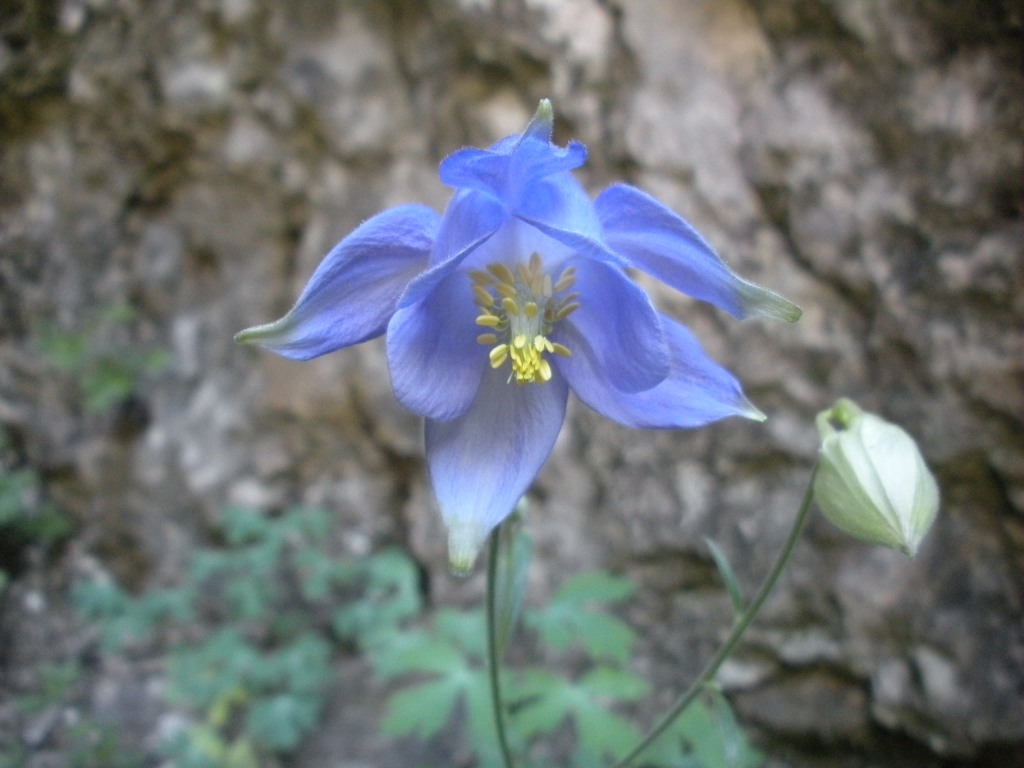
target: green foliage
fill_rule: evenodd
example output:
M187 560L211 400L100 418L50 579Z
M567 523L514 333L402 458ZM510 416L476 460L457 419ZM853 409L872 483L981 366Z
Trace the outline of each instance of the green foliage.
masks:
M501 670L511 742L521 765L528 765L540 739L570 729L576 740L570 764L583 768L609 764L639 743L641 731L617 710L645 696L650 686L628 668L636 637L632 629L612 613L613 606L631 596L634 587L628 580L600 571L575 576L558 589L546 605L522 611L523 624L560 662L551 667L577 673L556 673L537 666ZM486 664L484 610L467 611L439 610L426 625L397 634L369 649L376 672L385 679L406 683L391 695L383 727L387 734L430 738L438 734L459 711L465 715L467 738L476 750L478 766L500 766ZM720 693L713 700L694 702L663 738L646 750L639 765L673 768L753 768L761 761L745 740ZM502 624L519 612L519 584L529 561L529 544L499 541L497 612L499 635L512 629Z
M0 466L0 532L5 528L11 533L28 542L36 542L44 546L49 546L67 537L73 531L74 525L70 518L53 504L41 500L40 481L37 473L30 469L4 471Z
M114 304L101 310L76 331L64 331L51 324L43 325L38 338L38 346L52 370L73 376L87 412L97 413L105 411L134 392L139 378L146 375L156 375L165 369L170 359L166 351L141 347L125 340L125 328L136 319L135 308L126 304Z
M530 612L523 618L526 626L536 631L545 643L555 649L564 650L578 642L587 654L596 660L604 658L621 663L628 660L636 636L630 627L607 612L607 605L623 600L633 592L633 585L627 580L602 572L592 572L575 576L559 589L545 606Z
M44 663L37 666L38 678L38 690L33 691L18 698L16 702L17 709L23 713L33 715L41 713L49 707L62 701L69 690L80 678L81 671L77 663L71 662L62 663Z
M351 563L334 566L334 578L361 584L360 599L343 603L334 614L332 626L340 636L355 641L362 647L370 647L385 642L398 631L405 621L417 615L422 609L418 570L410 558L400 550L384 550L371 557Z
M431 739L458 718L482 768L500 765L487 665L486 622L483 608L465 611L442 609L423 617L418 569L400 550L386 550L367 557L337 560L323 546L330 533L330 516L322 510L294 509L274 518L234 507L220 515L218 531L225 546L195 552L182 584L132 597L113 584L81 584L73 593L79 610L98 623L105 649L175 637L168 645L169 701L192 715L192 724L163 746L179 768L261 768L271 756L291 753L318 722L334 649L341 647L367 654L377 675L394 686L381 727L386 735ZM531 549L524 535L500 542L502 563L497 582L499 643L511 636L518 617L555 673L534 665L501 670L510 740L523 767L537 764L540 741L554 734L574 737L570 763L581 768L609 764L632 748L642 735L623 711L648 692L648 684L628 668L637 635L612 610L634 592L630 581L604 572L585 573L568 580L543 607L522 607L522 592ZM711 691L687 710L665 737L648 749L639 765L672 768L752 768L760 760L746 742L721 695Z
M404 676L415 676L416 682L410 682L390 697L382 729L388 735L415 735L425 739L436 735L451 718L460 699L464 705L467 734L483 765L497 764L497 737L490 701L490 684L484 660L486 656L486 627L482 611L459 611L444 609L434 615L429 629L411 630L396 634L370 649L371 659L378 675L385 679L394 679Z
M50 547L66 538L73 532L74 524L69 516L43 498L40 478L36 472L27 468L13 468L7 465L14 463L7 458L8 437L5 431L0 427L0 538L25 544L37 544L45 548ZM10 577L0 569L0 590Z
M187 621L192 615L192 603L195 598L194 590L187 588L173 588L156 590L134 597L124 592L117 584L95 581L76 584L72 591L73 600L79 613L98 622L103 650L114 651L127 644L145 640L157 626L172 620Z
M598 665L576 679L570 679L538 669L528 670L515 690L523 706L513 720L521 735L528 741L555 730L567 719L574 723L577 742L573 765L583 767L596 765L622 754L639 741L641 735L635 727L612 710L613 703L635 700L648 691L647 683L629 672L616 666Z
M745 608L745 601L734 570L724 551L710 538L705 537L704 540L710 551L713 559L725 586L730 599L735 616L739 616Z
M78 610L99 625L103 646L110 651L129 643L156 642L158 634L189 638L168 643L168 700L194 715L194 723L163 746L180 768L256 768L270 755L291 752L317 723L322 708L325 682L330 679L331 651L339 642L367 648L421 610L416 567L406 556L392 550L350 561L332 559L324 547L331 524L327 511L299 508L271 518L243 508L228 508L219 517L219 532L226 546L200 550L191 558L183 584L131 596L112 583L80 583L72 593Z
M53 730L48 737L50 744L60 750L62 757L61 765L70 768L143 768L143 758L121 742L116 731L109 725L99 723L87 716L79 716L72 720L62 718L55 720ZM35 668L36 678L34 689L13 699L14 708L22 714L35 717L55 708L71 706L76 687L82 678L82 670L76 661L42 663ZM18 742L0 744L0 764L8 768L28 768L36 763L29 748Z

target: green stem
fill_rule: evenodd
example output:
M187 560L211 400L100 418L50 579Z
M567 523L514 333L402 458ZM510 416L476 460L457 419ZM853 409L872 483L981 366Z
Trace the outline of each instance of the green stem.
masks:
M501 698L499 658L496 619L498 561L500 550L499 540L501 525L491 532L487 571L487 595L486 599L488 660L492 706L499 745L505 768L515 768L509 747L506 734L504 710Z
M633 750L615 764L612 768L625 768L640 755L678 718L700 693L714 678L723 662L728 658L771 592L788 562L809 515L812 503L814 478L817 468L817 463L812 470L801 505L787 539L776 561L751 603L736 619L730 634L698 678L675 702L670 709Z

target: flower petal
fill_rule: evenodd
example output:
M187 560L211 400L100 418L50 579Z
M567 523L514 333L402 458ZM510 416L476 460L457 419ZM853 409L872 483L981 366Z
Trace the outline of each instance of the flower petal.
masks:
M573 289L580 294L578 309L555 326L551 337L568 347L575 354L571 339L565 342L561 336L564 325L575 330L592 354L593 374L625 393L647 390L659 384L669 373L669 356L660 320L646 293L624 273L616 267L586 258L573 258L566 263L576 267L576 283Z
M440 166L441 182L457 188L466 188L492 195L505 203L509 210L515 210L526 195L534 181L556 173L572 170L585 162L587 149L581 144L571 141L564 149L550 142L553 117L550 102L543 100L536 114L522 134L508 137L487 149L467 148L457 151L443 160Z
M601 225L591 200L577 180L569 173L550 175L531 184L529 194L523 199L514 212L517 217L533 226L558 233L572 233L575 245L579 236L593 240L601 238Z
M332 249L317 268L293 308L277 321L243 330L235 336L236 341L259 344L287 358L306 360L370 339L382 333L395 310L397 300L411 280L425 269L440 219L435 211L423 205L404 205L389 209L366 221Z
M458 259L472 250L473 246L485 240L509 220L510 215L500 201L472 190L460 190L454 194L445 210L435 241L430 261L432 267Z
M572 251L591 260L608 264L624 269L633 266L619 254L609 249L600 239L582 229L564 226L564 222L555 220L556 217L538 210L536 215L517 214L517 220L533 228L565 246Z
M479 310L474 303L470 278L463 272L457 271L444 278L420 303L397 309L388 327L387 354L392 386L396 398L403 406L416 413L432 419L447 420L460 415L469 407L477 391L483 371L487 368L487 350L476 342L476 337L482 329L474 323Z
M507 382L507 373L489 368L483 377L477 396L469 410L459 418L449 421L428 420L426 426L426 453L431 482L449 533L449 548L452 571L465 572L470 568L478 550L490 531L507 516L535 478L551 451L564 419L568 390L564 379L556 372L553 379L543 384L519 385Z
M558 366L569 381L572 389L580 400L599 413L628 427L641 428L683 428L696 427L730 416L742 416L757 420L766 418L744 396L737 380L726 370L706 356L695 337L682 325L666 316L661 316L671 355L671 373L664 381L649 390L628 394L616 389L602 376L594 352L582 337L567 336L563 342L572 349L572 357L558 359Z
M629 185L619 184L606 189L595 199L595 207L602 224L605 242L633 265L674 288L694 297L711 303L739 318L759 316L793 322L799 318L801 310L786 299L741 278L731 271L699 234L687 222L649 195Z

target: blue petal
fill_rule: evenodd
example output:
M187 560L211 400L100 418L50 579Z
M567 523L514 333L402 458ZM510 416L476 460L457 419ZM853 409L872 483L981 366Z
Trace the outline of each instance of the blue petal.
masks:
M572 342L562 340L563 326L574 329L593 355L594 375L599 376L611 386L624 392L636 392L649 389L662 382L669 373L669 356L659 317L646 293L618 268L585 258L575 258L567 263L577 267L575 290L579 292L579 308L555 326L551 337L566 346L575 354ZM576 389L577 381L570 377L570 384Z
M529 194L525 196L514 212L518 218L536 227L558 233L570 233L574 241L581 237L596 240L601 237L601 225L591 200L577 180L570 173L553 175L536 181L530 186Z
M582 165L586 156L585 146L573 141L564 149L526 136L507 154L493 151L470 148L459 150L443 160L440 166L441 182L457 188L466 188L493 195L504 202L510 209L514 209L521 201L533 181L555 173L569 171Z
M399 297L413 278L425 269L440 219L435 211L422 205L404 205L389 209L366 221L331 250L317 268L293 308L278 321L240 331L235 338L239 342L256 343L290 359L307 360L381 335L394 311Z
M520 385L507 383L507 372L487 369L473 405L463 416L451 421L426 421L426 452L431 481L448 530L452 570L467 571L489 532L507 516L535 478L551 451L563 422L567 397L567 384L557 373L545 384Z
M475 341L482 329L474 323L478 312L472 294L470 277L458 270L444 279L420 302L397 310L388 326L387 353L392 386L396 399L409 410L431 419L448 420L461 415L470 405L477 392L483 372L488 366L486 349Z
M460 190L454 194L445 210L435 241L430 260L431 267L455 260L457 265L459 257L471 251L474 245L484 241L510 219L510 215L501 203L493 198L471 190Z
M595 199L595 207L602 224L605 242L635 266L676 289L717 306L738 318L761 316L793 322L799 318L802 310L780 296L744 280L732 272L706 242L686 221L645 193L631 186L621 184L610 187Z
M730 416L742 416L757 420L766 418L744 396L738 382L733 375L706 356L696 339L685 327L664 315L662 319L671 354L671 373L662 383L647 391L630 394L624 393L611 386L600 374L600 368L593 351L582 337L566 336L565 342L572 350L572 358L558 360L559 367L569 380L573 390L579 399L599 413L626 426L636 428L684 428L700 426Z
M505 138L488 149L467 148L457 151L441 162L440 175L442 182L454 187L470 189L494 196L505 204L509 210L515 210L529 193L532 182L550 175L571 170L583 164L586 158L586 148L581 144L572 141L565 149L550 143L552 115L549 103L542 102L534 118L522 134Z
M493 237L509 219L508 213L498 201L470 190L463 190L455 194L446 209L439 228L430 259L430 268L410 284L400 300L400 307L406 307L421 302L443 280L456 271L465 259Z
M538 210L537 215L529 216L523 214L516 216L519 221L535 229L576 253L594 261L601 262L623 268L627 268L632 266L629 262L617 253L611 250L598 238L587 232L585 226L572 226L566 227L563 222L555 220L548 214Z

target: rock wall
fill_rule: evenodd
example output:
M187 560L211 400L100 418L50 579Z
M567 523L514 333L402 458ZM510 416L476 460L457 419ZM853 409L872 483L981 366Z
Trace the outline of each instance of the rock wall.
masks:
M483 146L522 127L541 96L553 99L558 140L580 139L590 152L581 178L593 192L623 178L655 194L692 221L738 271L800 303L805 315L797 326L736 322L664 290L655 299L691 326L711 354L738 374L752 400L771 418L764 424L728 422L695 432L630 432L576 406L531 498L538 555L530 587L539 600L572 572L599 565L627 574L642 584L627 616L643 635L643 665L666 698L699 668L729 619L702 537L711 535L732 555L744 586L751 590L777 552L817 450L813 414L845 395L903 425L920 440L943 490L943 506L932 534L914 561L849 541L820 519L811 524L790 572L721 682L775 766L989 766L1019 756L1024 737L1022 346L1022 4L1008 0L947 2L869 0L465 0L259 3L254 0L67 0L0 8L0 417L14 462L40 471L47 496L72 514L80 527L68 550L50 562L27 564L7 594L0 620L12 644L0 663L7 674L37 657L24 595L49 595L48 612L62 611L59 586L89 565L134 586L171 581L226 502L273 509L296 503L330 505L344 524L339 554L401 542L424 563L433 602L478 600L482 578L455 583L444 574L444 537L424 480L419 423L392 401L379 342L302 365L234 346L234 331L283 314L328 247L374 212L402 201L445 205L436 163L461 145ZM137 309L120 342L169 349L170 365L108 411L91 412L67 375L54 374L37 345L44 328L88 329L100 308L125 302ZM299 763L313 767L353 742L351 704L341 699Z

